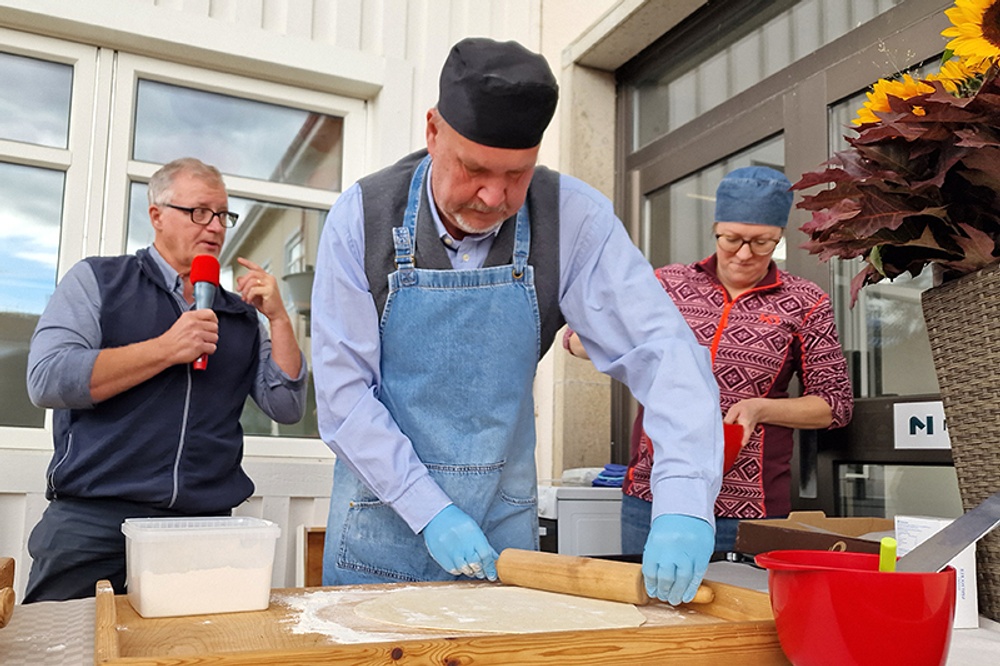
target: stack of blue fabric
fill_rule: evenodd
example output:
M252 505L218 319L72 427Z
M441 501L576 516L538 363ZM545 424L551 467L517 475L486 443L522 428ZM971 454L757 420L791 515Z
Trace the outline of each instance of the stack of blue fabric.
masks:
M616 464L607 464L592 482L592 486L615 487L621 487L623 483L628 466Z

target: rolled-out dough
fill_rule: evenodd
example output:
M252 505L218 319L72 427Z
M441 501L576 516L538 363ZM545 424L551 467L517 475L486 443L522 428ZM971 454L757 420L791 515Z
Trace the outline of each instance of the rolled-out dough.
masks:
M354 612L360 616L382 622L414 628L477 632L520 633L634 627L645 623L645 617L631 604L592 599L524 588L505 586L441 587L405 588L391 591L357 605Z

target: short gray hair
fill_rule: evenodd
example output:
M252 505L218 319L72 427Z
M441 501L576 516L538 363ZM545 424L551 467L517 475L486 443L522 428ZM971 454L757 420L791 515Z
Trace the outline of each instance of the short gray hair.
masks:
M225 190L225 184L220 171L215 167L204 163L196 158L184 157L172 161L155 172L148 183L147 197L150 206L166 204L173 195L172 186L177 175L183 173L207 182L220 185Z

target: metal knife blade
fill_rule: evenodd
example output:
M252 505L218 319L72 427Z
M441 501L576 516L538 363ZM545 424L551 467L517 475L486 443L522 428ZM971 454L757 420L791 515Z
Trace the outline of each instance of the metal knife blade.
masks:
M936 572L944 568L950 561L967 547L995 528L1000 522L1000 492L997 492L926 540L897 561L896 572Z

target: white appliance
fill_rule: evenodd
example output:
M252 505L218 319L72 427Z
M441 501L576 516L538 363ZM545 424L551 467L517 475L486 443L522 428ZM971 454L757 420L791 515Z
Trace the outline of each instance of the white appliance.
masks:
M556 534L555 545L557 553L570 555L587 556L621 555L621 537L620 522L621 488L565 485L539 485L539 511L541 535L544 541L553 528Z

